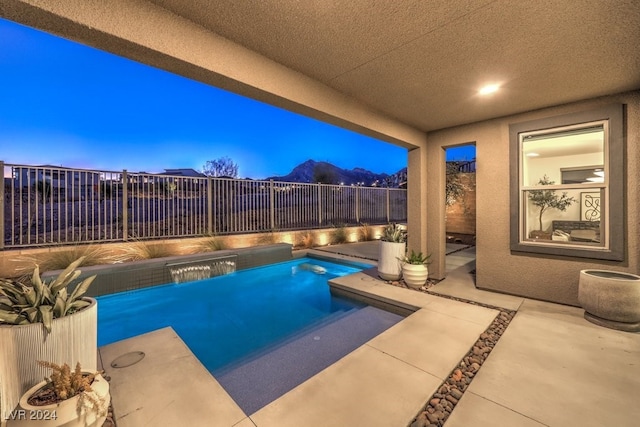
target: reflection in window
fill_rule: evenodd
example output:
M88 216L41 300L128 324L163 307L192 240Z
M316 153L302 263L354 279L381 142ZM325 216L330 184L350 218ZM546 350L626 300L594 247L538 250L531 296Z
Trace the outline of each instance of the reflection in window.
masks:
M562 168L561 170L562 184L579 184L602 183L604 182L604 169L602 165L594 166L595 167L572 169L574 168Z
M607 167L605 155L607 145L606 134L607 121L595 122L547 130L520 133L521 171L520 184L522 211L520 242L536 244L607 247L606 227L606 216L602 209L602 202L607 196Z

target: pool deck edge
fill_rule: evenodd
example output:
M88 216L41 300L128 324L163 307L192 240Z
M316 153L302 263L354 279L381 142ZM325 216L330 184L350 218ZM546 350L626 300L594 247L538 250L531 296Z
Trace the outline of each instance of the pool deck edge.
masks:
M106 374L111 377L110 386L116 424L120 427L136 427L148 425L181 425L200 426L211 425L211 420L216 420L216 425L233 426L245 419L246 415L196 357L171 327L167 327L148 333L107 345L99 348L99 357ZM113 368L110 363L119 356L134 351L142 351L146 356L139 362L131 366L120 368Z

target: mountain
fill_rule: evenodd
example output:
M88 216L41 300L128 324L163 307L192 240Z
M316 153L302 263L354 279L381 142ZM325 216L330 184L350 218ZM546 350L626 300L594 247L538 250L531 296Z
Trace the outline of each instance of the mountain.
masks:
M308 160L293 168L289 174L282 176L273 176L265 179L272 179L275 181L311 183L321 182L327 184L359 185L368 186L383 186L387 183L392 187L397 187L398 183L402 181L402 176L406 177L406 168L391 175L384 173L379 174L359 167L349 170L340 168L328 162L317 162L313 160Z

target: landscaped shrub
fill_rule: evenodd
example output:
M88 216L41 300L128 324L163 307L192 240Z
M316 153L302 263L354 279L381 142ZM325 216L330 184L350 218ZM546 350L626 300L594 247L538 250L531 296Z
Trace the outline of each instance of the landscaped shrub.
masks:
M257 238L256 241L258 244L263 245L274 244L279 242L277 237L275 233L273 231L269 231L271 232L260 233Z
M332 242L334 244L338 244L345 243L348 241L348 237L346 227L345 225L339 225L331 232Z
M312 232L308 231L305 231L298 233L296 244L296 246L300 246L308 249L313 247L316 246L316 241L315 234Z
M196 253L217 251L222 250L227 248L226 242L219 237L214 235L208 237L204 240L200 242L196 246Z
M161 242L136 241L124 248L124 252L118 260L122 262L167 257L177 255L174 245Z
M359 231L359 240L362 241L371 241L375 239L374 231L373 229L369 224L365 223L361 223L361 225Z
M117 261L117 257L98 245L76 245L65 247L63 249L29 256L24 258L28 263L24 266L16 269L17 276L23 277L25 279L30 279L34 266L38 265L41 272L60 270L65 269L69 265L77 260L82 259L78 266L87 266L112 263Z

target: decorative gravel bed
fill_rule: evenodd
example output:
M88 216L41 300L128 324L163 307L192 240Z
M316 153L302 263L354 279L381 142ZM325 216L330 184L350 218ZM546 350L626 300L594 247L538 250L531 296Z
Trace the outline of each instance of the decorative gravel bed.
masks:
M420 291L433 295L500 311L488 328L482 333L471 349L463 358L430 398L425 406L417 415L409 427L442 427L448 418L488 356L493 349L515 315L515 311L454 297L437 294L428 289L439 281L428 280L427 284L420 289ZM410 289L401 281L389 282L389 284Z

